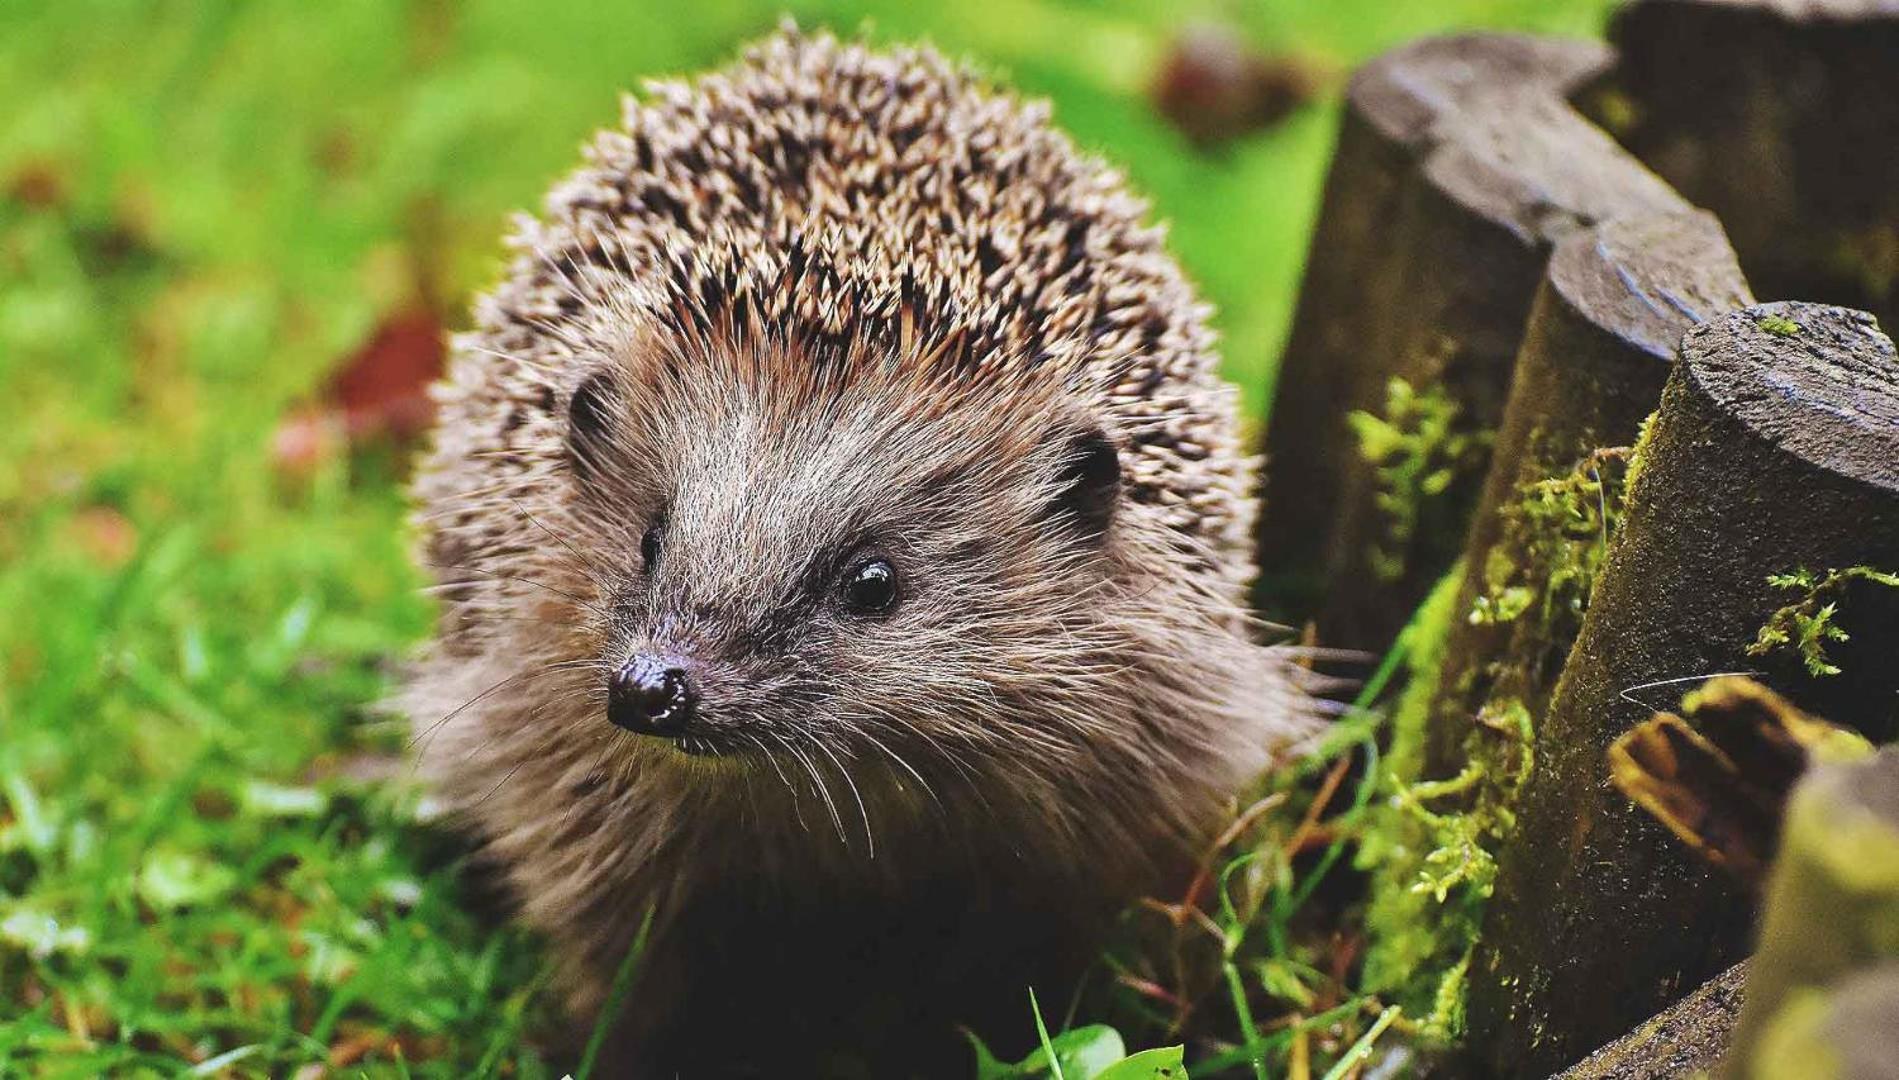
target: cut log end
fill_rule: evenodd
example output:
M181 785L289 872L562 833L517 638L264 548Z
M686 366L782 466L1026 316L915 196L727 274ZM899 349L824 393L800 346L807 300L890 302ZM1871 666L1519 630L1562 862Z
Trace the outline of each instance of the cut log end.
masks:
M1570 308L1595 325L1665 363L1671 363L1684 330L1754 302L1722 227L1711 214L1696 211L1617 218L1585 233L1572 234L1557 245L1548 270L1548 288Z
M1691 386L1762 438L1820 468L1886 490L1899 491L1899 362L1892 342L1865 312L1817 304L1785 302L1755 306L1697 328L1683 341L1683 360Z

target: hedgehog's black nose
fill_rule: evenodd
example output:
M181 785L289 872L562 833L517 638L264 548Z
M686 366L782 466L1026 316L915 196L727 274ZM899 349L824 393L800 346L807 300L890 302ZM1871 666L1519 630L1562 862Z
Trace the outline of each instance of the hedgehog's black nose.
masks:
M636 733L661 736L673 736L683 733L692 719L698 700L697 692L687 672L682 668L650 654L642 653L634 656L613 675L609 683L608 719L615 725Z

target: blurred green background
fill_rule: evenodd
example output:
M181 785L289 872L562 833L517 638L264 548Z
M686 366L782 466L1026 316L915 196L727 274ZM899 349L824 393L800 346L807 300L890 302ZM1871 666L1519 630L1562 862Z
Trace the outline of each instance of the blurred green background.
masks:
M1218 313L1227 366L1255 419L1263 412L1318 197L1344 73L1368 55L1424 32L1479 25L1595 34L1607 0L1336 0L1157 5L1118 0L606 3L0 1L0 784L0 1075L91 1076L104 1069L289 1074L316 1064L451 1074L547 1075L549 998L533 943L498 926L492 903L455 874L458 852L401 782L402 723L375 710L394 667L425 632L429 610L405 554L400 450L289 454L279 428L367 343L461 322L469 294L495 278L506 214L533 207L591 130L616 121L620 91L718 63L789 10L801 23L890 40L926 38L1027 94L1054 99L1057 122L1132 174ZM1318 99L1265 129L1201 150L1158 114L1151 89L1181 29L1211 20L1232 40L1314 79Z

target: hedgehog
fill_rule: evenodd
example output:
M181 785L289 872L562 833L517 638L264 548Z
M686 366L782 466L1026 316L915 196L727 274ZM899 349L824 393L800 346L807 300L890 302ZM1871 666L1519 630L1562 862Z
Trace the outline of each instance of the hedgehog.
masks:
M603 1029L620 1075L902 1075L968 1068L953 1029L1021 1033L1030 989L1060 1001L1127 903L1181 879L1239 793L1315 730L1314 693L1287 647L1263 644L1247 606L1255 466L1238 439L1235 393L1220 378L1208 314L1121 176L1051 126L1047 106L1018 100L928 48L880 48L785 26L724 70L626 99L622 128L597 135L536 216L516 220L505 280L475 303L473 330L454 337L431 448L414 479L422 560L436 579L440 625L401 693L425 777L548 944L578 1030Z

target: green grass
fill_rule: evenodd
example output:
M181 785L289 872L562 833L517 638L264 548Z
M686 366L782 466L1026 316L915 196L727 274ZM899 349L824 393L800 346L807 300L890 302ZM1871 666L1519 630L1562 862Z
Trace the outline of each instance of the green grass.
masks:
M376 711L395 665L424 635L430 615L405 549L399 462L381 453L334 461L303 480L281 477L268 463L273 429L386 314L424 293L454 311L495 273L505 213L532 204L637 79L712 65L775 21L777 5L741 0L675 5L482 3L11 1L0 5L0 694L0 1074L85 1077L105 1072L287 1074L329 1059L379 1075L560 1075L547 1050L554 1006L534 942L502 923L457 871L462 853L402 781L403 723ZM1058 119L1085 143L1123 164L1171 223L1176 248L1219 309L1230 372L1258 416L1287 321L1333 124L1328 106L1209 157L1194 154L1153 115L1141 91L1168 33L1193 13L1122 1L988 0L957 4L794 2L800 21L849 29L869 18L879 38L928 37L1056 105ZM1331 1L1230 7L1255 41L1342 68L1382 48L1435 27L1482 24L1590 31L1602 0Z

